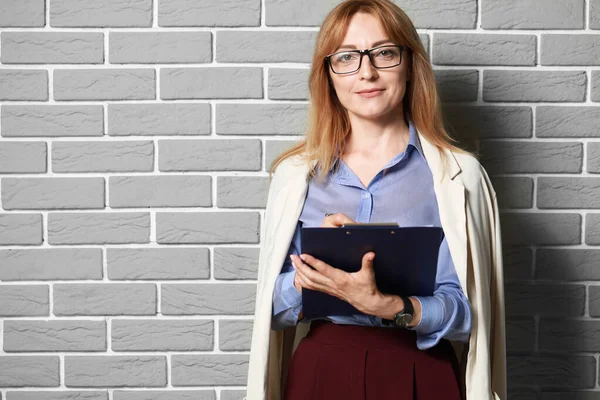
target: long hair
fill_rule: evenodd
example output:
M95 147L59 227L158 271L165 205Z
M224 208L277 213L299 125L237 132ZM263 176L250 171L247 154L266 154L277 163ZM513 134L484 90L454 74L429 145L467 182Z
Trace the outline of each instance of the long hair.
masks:
M350 123L347 112L338 99L330 79L325 57L333 52L341 45L351 18L358 12L368 13L378 19L391 40L408 48L405 56L412 56L412 73L403 102L404 116L410 118L417 129L433 145L440 151L445 148L455 152L471 154L456 145L457 141L450 136L444 127L442 113L433 71L426 51L412 22L403 10L389 0L346 0L339 4L327 15L322 24L316 40L309 79L309 105L308 124L305 137L298 143L278 156L271 165L270 172L273 173L280 162L291 156L300 155L308 162L316 161L315 166L310 172L310 177L315 177L320 180L325 178L343 151L351 130Z

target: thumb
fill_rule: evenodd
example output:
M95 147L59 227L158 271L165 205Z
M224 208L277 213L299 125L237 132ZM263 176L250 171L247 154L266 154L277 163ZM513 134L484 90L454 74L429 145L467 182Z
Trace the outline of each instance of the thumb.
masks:
M373 273L373 260L375 257L375 253L373 252L369 252L365 254L364 253L362 260L362 267L360 267L364 270L368 270L371 273Z

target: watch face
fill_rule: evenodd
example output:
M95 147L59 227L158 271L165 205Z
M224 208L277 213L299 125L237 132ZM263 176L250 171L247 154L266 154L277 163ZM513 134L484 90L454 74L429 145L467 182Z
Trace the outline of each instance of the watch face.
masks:
M395 321L398 326L405 327L409 325L413 318L411 314L401 314L396 317L396 321Z

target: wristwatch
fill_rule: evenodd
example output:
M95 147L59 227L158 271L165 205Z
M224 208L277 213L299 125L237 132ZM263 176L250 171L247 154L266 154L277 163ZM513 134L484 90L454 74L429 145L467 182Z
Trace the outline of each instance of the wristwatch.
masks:
M382 319L383 323L387 325L393 325L397 327L403 328L407 328L410 323L411 323L413 319L414 309L412 303L409 298L404 296L400 296L404 304L404 308L399 312L395 314L393 320Z

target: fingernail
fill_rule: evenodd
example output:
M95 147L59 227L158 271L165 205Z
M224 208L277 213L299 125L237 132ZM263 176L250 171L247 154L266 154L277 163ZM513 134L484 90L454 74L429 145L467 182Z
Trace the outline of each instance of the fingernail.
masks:
M303 260L307 259L306 258L306 257L304 254L299 257Z

